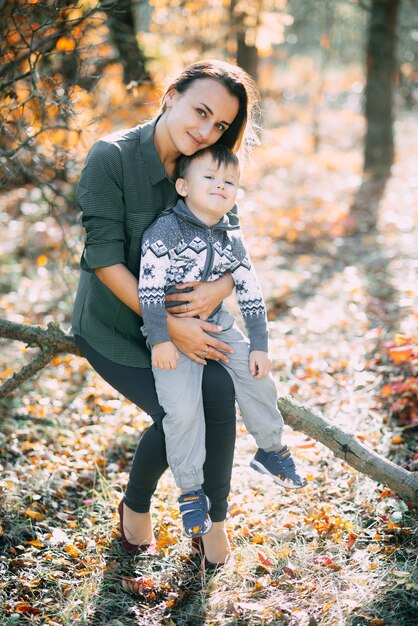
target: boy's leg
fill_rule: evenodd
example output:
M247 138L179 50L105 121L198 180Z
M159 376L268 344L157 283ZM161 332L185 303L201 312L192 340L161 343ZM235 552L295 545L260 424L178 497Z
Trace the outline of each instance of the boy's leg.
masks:
M271 375L256 380L251 374L249 368L249 342L234 322L233 317L222 311L216 319L216 323L223 325L224 331L215 335L233 348L234 354L228 354L229 363L221 363L231 375L234 384L237 401L247 430L253 435L259 448L271 450L280 448L283 428L283 418L277 407L277 391Z
M203 365L196 363L184 355L180 353L177 368L172 370L153 369L156 388L160 404L164 409L166 414L163 420L163 427L166 439L167 459L175 479L176 483L183 492L193 490L203 484L203 466L205 458L205 426L201 388L203 371Z
M216 322L227 329L221 333L222 340L233 348L234 353L230 355L230 362L222 364L229 372L234 383L237 400L247 429L255 438L259 449L249 465L258 471L270 475L274 481L282 486L295 489L303 487L306 483L302 476L298 474L289 449L280 442L283 428L283 418L277 407L277 392L271 375L256 380L251 374L249 368L249 343L236 325L228 326L225 320L217 319Z

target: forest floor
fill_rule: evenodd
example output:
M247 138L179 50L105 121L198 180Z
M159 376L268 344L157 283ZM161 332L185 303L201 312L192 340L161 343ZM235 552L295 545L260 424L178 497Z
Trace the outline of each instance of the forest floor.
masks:
M62 354L42 374L1 405L4 412L0 427L0 612L2 625L25 624L121 626L146 624L235 626L264 624L298 626L413 626L418 612L417 509L336 458L325 446L286 428L286 440L309 480L303 492L285 491L248 468L255 444L239 420L228 523L235 563L210 575L201 569L181 531L174 482L168 471L160 481L152 509L158 541L158 555L132 558L123 553L119 544L116 510L125 486L137 438L150 421L101 380L82 359ZM417 193L418 123L409 115L397 122L397 160L391 177L381 194L377 227L350 234L349 210L361 181L361 116L353 113L327 115L322 143L315 154L297 124L266 131L263 146L257 149L244 174L245 191L239 201L243 223L268 303L274 373L281 394L290 393L306 406L319 409L327 418L381 454L410 469L417 469L416 375L408 346L416 344L416 279L418 239ZM31 323L59 319L66 323L77 274L67 265L61 228L44 208L36 189L10 195L1 230L7 235L2 250L5 270L1 303L10 320ZM24 347L3 342L0 369L3 377L32 352ZM79 226L63 225L69 242L80 238Z

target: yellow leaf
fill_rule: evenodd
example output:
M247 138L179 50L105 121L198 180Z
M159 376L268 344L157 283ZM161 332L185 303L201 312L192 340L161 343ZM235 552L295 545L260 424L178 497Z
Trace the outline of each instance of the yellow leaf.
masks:
M285 546L278 552L277 557L283 559L287 557L291 552L291 548L289 546Z
M26 516L30 518L31 519L38 521L41 521L45 519L45 516L43 515L38 511L33 510L29 508L27 508L24 512Z
M81 554L80 550L78 550L73 544L69 545L64 548L65 550L71 557L76 558Z
M28 541L26 543L35 547L39 548L43 547L44 544L38 539L34 540Z
M48 260L48 258L44 255L39 255L37 259L37 265L40 266L44 266L47 264Z
M336 602L336 598L332 598L322 609L323 614L324 613L328 612L332 605Z

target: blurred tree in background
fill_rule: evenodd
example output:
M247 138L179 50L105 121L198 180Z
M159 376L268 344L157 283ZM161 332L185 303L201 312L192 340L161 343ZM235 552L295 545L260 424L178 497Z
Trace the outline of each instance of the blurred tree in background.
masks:
M138 46L133 28L131 2L107 4L104 13L96 2L81 2L75 0L0 0L1 28L4 35L0 47L0 87L1 91L0 124L2 131L0 141L1 187L8 189L29 183L37 186L49 195L51 202L63 193L59 181L74 182L79 171L80 164L78 156L82 142L82 132L91 124L107 115L119 97L104 99L97 96L96 88L109 66L117 63L123 66L123 82L138 85L148 78L143 54ZM118 89L122 94L124 89L118 85ZM120 5L116 13L115 4Z
M76 225L75 187L87 150L96 139L118 128L133 126L153 114L165 84L187 64L205 56L237 62L256 77L262 95L266 151L276 182L289 171L298 156L318 156L331 166L336 150L364 152L366 173L379 176L390 169L394 154L393 119L418 105L418 0L261 0L215 0L209 3L197 0L0 0L1 41L0 46L0 177L4 210L20 218L21 203L30 198L25 210L36 215L37 205L44 222L48 219ZM359 219L368 220L367 227L376 224L376 213L367 193L363 200L359 195L353 205ZM284 228L277 217L274 232L280 237L315 236L304 223L298 228ZM68 255L62 264L77 267L80 232L75 239L64 243ZM356 169L355 184L362 182ZM314 204L308 210L315 214Z

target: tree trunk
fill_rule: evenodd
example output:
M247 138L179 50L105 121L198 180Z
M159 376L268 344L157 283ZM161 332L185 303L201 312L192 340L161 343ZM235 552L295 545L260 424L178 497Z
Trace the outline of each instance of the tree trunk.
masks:
M394 159L393 116L393 90L397 74L396 43L396 31L400 0L372 0L371 13L369 23L367 45L367 72L365 112L367 127L365 142L364 165L364 171L376 177L389 175Z
M247 73L251 75L256 82L258 78L258 52L255 45L248 45L245 40L245 31L241 29L237 33L237 64L244 69Z
M348 464L373 479L384 484L408 502L418 504L418 475L402 468L367 448L354 436L341 430L317 413L304 407L289 396L278 399L278 406L286 423L325 445ZM0 319L0 337L24 342L32 347L39 347L40 351L33 361L3 383L0 389L0 399L19 387L23 382L36 374L51 361L56 354L65 352L80 355L79 350L72 337L62 331L58 323L50 323L46 329L19 324Z
M258 24L258 15L262 8L262 4L263 0L259 1L257 5L251 7L253 12L256 11L257 15L252 15L251 17L241 10L239 6L238 0L231 0L229 8L230 33L235 36L236 50L236 63L251 75L256 82L258 78L258 66L259 62L258 51L255 42L255 37ZM247 34L250 29L253 41L249 44ZM247 23L248 21L253 22L250 27Z
M107 22L113 42L119 53L119 60L123 65L125 85L134 82L139 84L149 79L149 75L146 69L146 61L144 53L140 48L137 41L135 23L131 0L100 0L101 5L108 16Z

